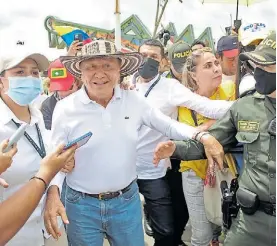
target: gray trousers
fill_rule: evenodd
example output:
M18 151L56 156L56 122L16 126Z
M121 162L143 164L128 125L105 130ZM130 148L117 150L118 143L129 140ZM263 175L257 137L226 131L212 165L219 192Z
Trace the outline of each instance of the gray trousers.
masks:
M183 189L189 213L189 217L192 228L192 232L191 243L192 246L208 246L213 238L213 234L220 234L221 228L208 221L205 211L203 191L204 191L204 182L201 178L197 176L193 170L189 170L182 173Z

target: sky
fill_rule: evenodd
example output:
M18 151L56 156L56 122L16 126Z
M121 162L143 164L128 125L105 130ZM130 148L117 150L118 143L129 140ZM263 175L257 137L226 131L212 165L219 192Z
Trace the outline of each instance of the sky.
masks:
M65 53L65 50L50 49L48 46L48 34L44 27L44 21L47 15L52 15L64 20L75 22L107 29L114 29L114 4L115 0L83 0L79 1L67 0L9 0L2 1L0 11L0 52L6 50L19 40L24 40L26 45L35 51L41 52L47 55L49 59L53 59ZM168 6L162 19L162 24L166 26L168 22L173 22L179 35L188 24L193 24L195 35L197 38L204 30L208 26L212 28L213 36L216 40L224 34L224 27L230 26L231 18L235 19L236 8L236 4L222 4L200 3L204 0L183 0L182 4L177 0L169 0ZM254 4L249 7L239 6L239 19L248 22L260 22L264 23L271 29L276 29L276 4L277 0L267 0ZM153 32L157 0L120 0L121 14L121 21L123 21L131 15L134 14L138 15L145 25Z

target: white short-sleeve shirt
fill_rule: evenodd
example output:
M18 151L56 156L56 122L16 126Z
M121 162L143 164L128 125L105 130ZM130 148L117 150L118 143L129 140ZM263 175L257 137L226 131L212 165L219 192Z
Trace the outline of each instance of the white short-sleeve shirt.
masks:
M116 86L113 97L106 108L89 99L84 87L77 92L58 102L53 115L51 145L55 146L62 142L66 143L75 139L90 131L94 134L87 143L76 151L75 156L75 167L71 173L67 174L66 179L68 185L72 188L78 191L90 194L97 194L105 192L112 192L120 190L129 185L137 177L136 168L137 149L139 129L144 125L159 132L164 135L177 140L184 140L192 137L197 130L190 126L174 121L153 107L142 97L135 91L125 91ZM65 174L59 173L52 182L52 184L61 187Z

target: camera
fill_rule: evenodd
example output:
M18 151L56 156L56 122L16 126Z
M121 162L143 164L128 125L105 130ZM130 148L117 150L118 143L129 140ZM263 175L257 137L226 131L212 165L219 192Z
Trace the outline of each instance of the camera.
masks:
M162 30L159 34L159 38L163 45L166 47L168 42L169 41L171 36L169 31L167 30Z

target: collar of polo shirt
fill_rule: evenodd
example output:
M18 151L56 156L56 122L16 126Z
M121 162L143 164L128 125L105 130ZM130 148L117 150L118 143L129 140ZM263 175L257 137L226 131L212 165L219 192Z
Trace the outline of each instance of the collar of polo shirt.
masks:
M93 101L89 98L84 85L83 85L81 89L79 91L79 95L80 101L84 104L94 103L94 101ZM122 95L122 93L119 85L116 85L114 89L114 95L112 99L113 101L114 97L116 99L121 99Z
M9 123L13 118L14 120L14 121L21 124L23 122L19 120L9 108L0 97L0 109L1 115L0 120L4 125ZM40 112L39 110L29 105L30 115L31 113L31 119L30 126L32 126L39 122L39 118L41 117Z

